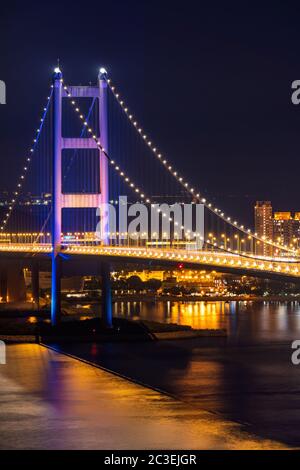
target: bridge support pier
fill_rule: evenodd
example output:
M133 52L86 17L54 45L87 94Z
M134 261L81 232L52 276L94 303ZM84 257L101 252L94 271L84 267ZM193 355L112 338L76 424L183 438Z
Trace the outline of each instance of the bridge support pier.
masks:
M35 308L39 311L39 294L40 296L39 287L39 267L38 262L33 262L31 268L31 278L32 294L33 300L35 304Z
M105 69L101 69L98 77L99 91L99 127L101 143L104 149L108 152L108 84L106 78L107 73ZM109 201L109 166L108 159L104 152L100 151L100 163L99 167L100 173L100 188L102 209L104 209L107 205ZM108 233L109 229L109 213L105 218L104 213L100 222L101 234L101 238L104 245L109 245L109 237Z
M2 302L22 302L26 301L26 289L25 280L22 263L18 261L7 261L0 269L0 294Z
M52 268L51 291L51 322L52 326L56 325L60 322L61 318L61 259L59 254L52 253Z
M56 325L60 322L61 312L61 261L59 253L61 248L62 216L62 202L61 198L62 186L62 173L61 169L62 161L62 134L62 72L56 67L53 79L53 156L52 169L53 173L52 180L52 230L51 234L52 242L52 271L51 294L51 320L52 326Z
M7 267L2 267L1 265L0 280L0 293L2 303L7 301L7 282L8 278L7 273Z
M106 328L112 328L112 298L111 287L110 270L110 266L108 262L101 262L100 271L101 269L102 285L102 319L104 324Z
M21 302L26 301L26 289L25 280L22 263L17 261L13 261L8 263L7 274L7 302Z

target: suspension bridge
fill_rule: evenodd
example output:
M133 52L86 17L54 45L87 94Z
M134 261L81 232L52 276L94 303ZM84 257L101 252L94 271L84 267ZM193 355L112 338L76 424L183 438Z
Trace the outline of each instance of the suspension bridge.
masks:
M91 269L102 276L103 317L107 325L111 325L110 263L120 261L165 266L183 265L189 267L215 269L220 271L294 282L300 282L300 257L297 249L260 236L204 197L163 154L144 130L109 78L105 69L101 68L96 85L78 86L65 84L61 70L56 67L47 100L32 142L13 191L2 216L0 227L0 289L3 298L14 297L7 292L19 290L23 267L29 267L32 272L33 296L39 296L39 270L45 266L52 271L51 306L52 325L60 321L60 277L76 270ZM161 220L167 219L170 227L170 238L165 235L163 222L155 233L151 227L144 234L138 230L131 234L118 221L114 231L109 230L106 217L95 210L101 206L119 206L119 195L128 195L128 205L138 202L159 213ZM201 204L204 209L204 230L200 233L177 222L172 212L165 210L166 203L171 207L175 204L196 206Z

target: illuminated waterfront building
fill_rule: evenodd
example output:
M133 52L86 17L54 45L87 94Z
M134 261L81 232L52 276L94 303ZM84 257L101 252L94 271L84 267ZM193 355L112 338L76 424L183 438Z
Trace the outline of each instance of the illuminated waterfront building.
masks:
M300 212L295 212L294 218L293 229L293 235L296 240L297 248L299 248L300 244Z
M273 220L273 231L275 240L279 243L288 246L293 246L294 238L294 220L292 216L291 212L275 212Z
M255 231L260 238L267 239L272 239L279 244L291 248L298 248L300 240L300 212L295 212L294 217L291 211L282 211L272 212L272 205L270 201L257 201L255 207ZM257 245L256 254L268 256L272 254L272 248L265 244L261 243Z
M270 201L257 201L255 207L255 231L258 235L258 237L265 239L273 239L273 227L272 210L272 206ZM257 246L257 254L268 256L272 254L272 247L264 243Z

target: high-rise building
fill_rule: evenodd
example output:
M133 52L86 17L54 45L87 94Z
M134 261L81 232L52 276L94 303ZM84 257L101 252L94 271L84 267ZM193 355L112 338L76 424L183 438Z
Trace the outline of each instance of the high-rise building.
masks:
M285 245L290 247L294 246L295 232L295 221L292 216L291 212L275 212L273 220L273 228L274 240L280 244Z
M260 238L273 239L273 227L272 206L270 201L257 201L255 207L255 231ZM272 247L266 243L257 243L256 248L256 252L261 255L268 256L272 255Z
M294 219L293 234L294 238L296 241L296 247L299 248L300 246L300 212L295 212Z
M295 212L294 216L288 211L275 212L273 217L272 210L272 206L270 201L257 201L255 207L255 230L258 236L258 237L271 239L276 243L283 246L296 249L300 248L300 212ZM280 254L280 248L275 248L265 243L257 241L255 247L256 254L268 256L275 254ZM283 249L281 254L287 253Z

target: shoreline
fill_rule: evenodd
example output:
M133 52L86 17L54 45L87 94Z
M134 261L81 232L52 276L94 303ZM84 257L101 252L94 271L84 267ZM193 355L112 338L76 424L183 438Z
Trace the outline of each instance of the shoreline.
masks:
M229 298L225 296L208 296L198 297L186 295L184 296L169 296L141 295L133 294L135 295L113 296L112 301L113 303L122 302L152 302L156 303L161 302L180 302L184 303L191 302L204 302L206 303L221 302L229 303L234 302L247 302L251 303L270 302L300 302L300 297L290 296L261 296L257 297L237 296ZM35 309L29 301L28 304L24 304L21 306L5 304L5 308L2 308L0 303L0 317L21 317L34 316L44 318L50 316L50 306L38 309ZM98 305L101 301L101 296L99 299L91 298L80 299L82 304L87 303L93 305ZM66 311L68 307L72 307L73 303L69 301L63 301L62 311ZM63 313L63 316L69 316L78 314L83 312L72 313Z
M165 296L141 295L135 295L117 296L113 296L113 302L130 301L141 301L148 302L146 301L155 302L163 301L165 302L169 301L188 302L214 302L218 301L223 302L232 302L236 301L239 302L243 301L252 302L300 302L300 297L290 296L260 296L256 297L242 296L236 296L228 298L227 296L206 296L200 297L188 295L180 296L169 295Z

